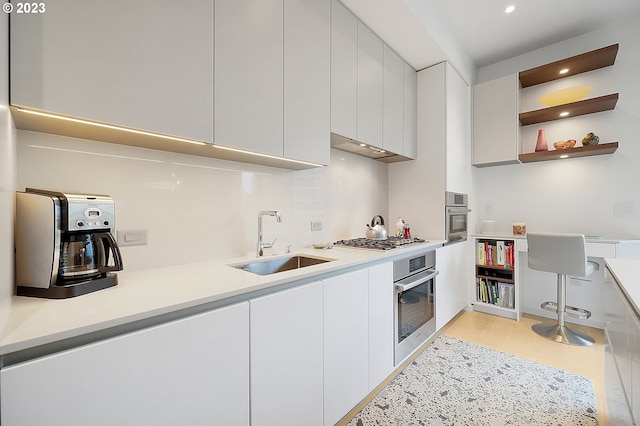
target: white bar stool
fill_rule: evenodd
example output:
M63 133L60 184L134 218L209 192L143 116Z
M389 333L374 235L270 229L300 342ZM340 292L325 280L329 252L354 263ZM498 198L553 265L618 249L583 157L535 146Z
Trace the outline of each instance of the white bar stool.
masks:
M579 331L568 328L565 324L565 316L568 315L583 319L589 318L592 314L587 310L566 305L566 284L567 276L586 277L599 268L597 262L587 261L585 235L575 234L527 233L528 251L528 265L530 269L555 273L557 274L557 301L541 303L541 308L558 313L558 324L550 324L542 323L533 325L532 330L541 336L557 342L573 345L584 346L594 344L594 339L590 336Z

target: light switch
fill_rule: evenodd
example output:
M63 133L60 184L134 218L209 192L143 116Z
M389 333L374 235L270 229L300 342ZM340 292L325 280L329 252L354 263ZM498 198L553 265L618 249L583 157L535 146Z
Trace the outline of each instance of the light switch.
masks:
M126 246L147 245L148 235L148 230L144 229L145 230L133 230L117 231L117 242L118 246Z

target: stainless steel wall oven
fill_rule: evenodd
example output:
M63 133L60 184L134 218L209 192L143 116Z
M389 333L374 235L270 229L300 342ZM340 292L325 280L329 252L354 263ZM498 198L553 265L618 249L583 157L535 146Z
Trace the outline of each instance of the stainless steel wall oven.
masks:
M450 192L446 192L445 219L445 237L448 243L466 240L468 237L468 214L470 211L468 208L468 195L459 193Z
M435 268L435 250L422 254L395 261L393 266L394 284L394 337L395 341L394 364L398 365L436 332L435 318L435 278L439 273Z

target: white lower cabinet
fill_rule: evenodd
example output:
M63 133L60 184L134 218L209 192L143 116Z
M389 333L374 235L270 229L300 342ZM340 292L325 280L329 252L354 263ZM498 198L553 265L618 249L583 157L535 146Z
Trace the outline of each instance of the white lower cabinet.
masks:
M324 425L334 425L339 420L369 393L369 382L368 305L367 301L368 289L368 271L364 269L324 280Z
M1 369L0 375L1 395L1 424L5 426L54 425L173 425L178 424L201 425L249 425L249 304L245 302L102 341Z
M640 322L612 275L607 272L604 285L605 353L605 387L610 424L638 424L640 417L638 397L637 393L640 386L640 356L638 352L640 348Z
M369 268L369 357L369 391L371 391L390 375L394 369L394 299L393 276L393 263L389 262Z
M250 300L251 384L251 424L255 426L268 425L322 425L323 419L323 282L315 282L258 298Z
M204 425L334 425L393 372L393 270L390 262L273 293L244 302L137 331L4 368L0 372L0 423L4 426L56 425L175 424Z
M445 325L462 310L464 309L468 302L468 284L470 281L469 266L469 246L470 242L466 241L447 245L438 249L436 255L437 269L440 273L436 278L436 305L435 309L436 323L436 330L440 330Z

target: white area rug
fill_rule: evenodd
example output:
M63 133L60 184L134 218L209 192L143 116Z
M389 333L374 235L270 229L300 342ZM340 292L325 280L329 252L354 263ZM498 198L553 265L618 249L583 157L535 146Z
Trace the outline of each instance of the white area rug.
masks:
M355 417L349 425L536 425L598 425L593 384L590 379L444 335L441 335Z

